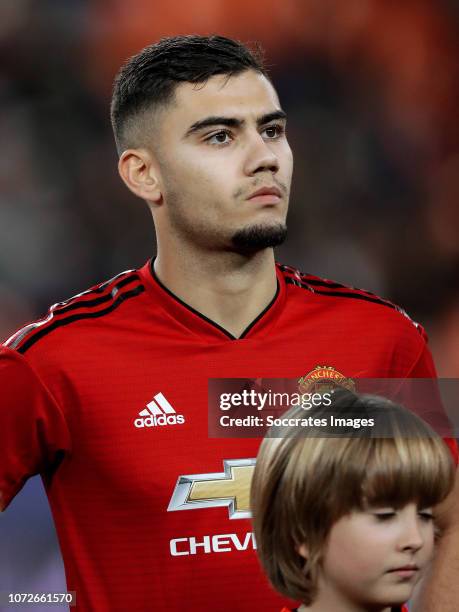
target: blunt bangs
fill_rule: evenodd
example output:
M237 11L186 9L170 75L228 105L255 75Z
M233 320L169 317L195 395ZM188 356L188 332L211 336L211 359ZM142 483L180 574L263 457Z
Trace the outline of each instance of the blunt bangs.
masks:
M446 445L441 439L430 437L421 437L417 438L385 438L377 440L367 456L365 473L363 481L360 509L364 503L372 506L389 504L398 509L411 502L416 502L420 508L427 508L437 505L445 499L452 487L454 479L454 467L452 457Z

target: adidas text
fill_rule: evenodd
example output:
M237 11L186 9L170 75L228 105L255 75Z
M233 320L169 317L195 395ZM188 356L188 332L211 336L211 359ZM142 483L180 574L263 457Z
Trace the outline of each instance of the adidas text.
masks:
M172 415L152 416L154 415L143 418L139 418L135 419L134 423L137 428L145 427L149 427L182 424L186 421L183 415Z

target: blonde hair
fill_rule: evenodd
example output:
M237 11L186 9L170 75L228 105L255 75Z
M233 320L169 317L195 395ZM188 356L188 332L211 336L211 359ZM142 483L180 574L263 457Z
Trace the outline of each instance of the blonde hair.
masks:
M368 505L388 505L398 508L415 501L422 509L441 503L453 487L454 467L451 455L445 443L428 425L413 413L385 399L374 396L359 396L347 391L334 392L331 407L313 412L314 418L330 414L343 418L357 411L375 417L378 438L364 436L359 432L339 436L332 431L301 427L270 430L261 445L252 482L251 501L253 524L259 559L270 581L276 590L294 600L300 600L309 606L315 598L322 553L332 525L343 516L354 510L362 510ZM311 415L299 406L288 411L283 417L300 418ZM309 553L306 561L297 551L304 543Z

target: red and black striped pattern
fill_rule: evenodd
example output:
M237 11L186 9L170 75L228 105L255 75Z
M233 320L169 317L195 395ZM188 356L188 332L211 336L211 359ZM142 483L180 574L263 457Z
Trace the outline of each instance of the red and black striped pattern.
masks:
M327 279L323 279L309 274L305 274L290 266L284 265L278 265L284 276L286 284L291 284L307 290L313 293L325 296L356 299L370 302L382 305L393 309L407 317L417 328L419 324L411 319L404 309L386 299L383 299L369 291L348 286Z
M39 340L56 328L70 324L78 320L101 317L111 312L128 299L135 297L145 291L140 277L135 270L130 270L121 273L109 280L77 295L65 301L53 304L45 317L29 324L19 330L4 343L7 347L16 350L20 353L24 353Z

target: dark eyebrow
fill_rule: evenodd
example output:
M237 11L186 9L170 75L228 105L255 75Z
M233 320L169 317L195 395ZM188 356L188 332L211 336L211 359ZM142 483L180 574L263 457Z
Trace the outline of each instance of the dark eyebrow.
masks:
M244 124L244 120L222 116L211 116L196 122L192 124L185 134L185 138L198 131L204 128L213 126L222 125L229 127L240 127Z
M215 126L224 126L233 128L237 128L241 127L245 124L245 120L222 116L211 116L193 123L183 137L186 138L196 132L204 128ZM258 127L259 127L277 119L286 120L286 112L279 110L264 115L258 118L256 122Z
M285 112L281 110L277 110L279 111L274 111L263 116L257 119L257 126L259 127L275 120L286 120L287 116Z

